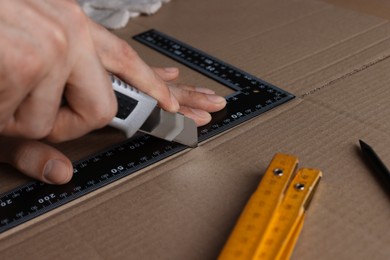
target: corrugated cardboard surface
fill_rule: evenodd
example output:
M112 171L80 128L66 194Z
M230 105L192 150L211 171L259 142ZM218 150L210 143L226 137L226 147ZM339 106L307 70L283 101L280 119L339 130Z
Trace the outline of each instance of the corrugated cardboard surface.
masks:
M1 259L69 259L216 259L248 198L256 187L273 155L277 152L296 154L300 159L301 166L321 168L324 177L309 209L303 230L292 259L388 259L390 255L390 213L389 200L362 159L357 144L359 138L364 139L375 148L386 163L390 166L390 104L389 100L390 66L390 25L386 20L311 0L289 1L254 0L250 1L218 1L174 0L154 16L137 18L127 28L116 33L130 42L151 65L178 65L182 71L180 81L213 88L222 93L228 92L225 88L131 40L131 35L152 28L160 30L296 94L298 98L292 102L230 131L191 150L144 170L134 177L128 178L60 210L0 239ZM79 158L122 139L117 132L106 129L91 134L82 139L59 146L72 158ZM11 177L11 170L2 166L4 189L24 180L22 177Z
M390 18L390 14L389 10L390 6L390 2L387 0L323 0L323 1L340 6L346 8L354 10L368 14L384 18L389 20Z

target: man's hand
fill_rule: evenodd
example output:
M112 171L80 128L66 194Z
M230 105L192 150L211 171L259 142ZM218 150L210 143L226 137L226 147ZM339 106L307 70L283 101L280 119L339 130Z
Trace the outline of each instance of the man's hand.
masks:
M119 39L103 28L95 24L85 16L76 2L68 0L59 0L38 1L20 0L18 1L2 1L0 5L0 28L1 32L0 69L1 74L0 91L0 127L2 135L39 139L44 137L54 141L63 141L79 137L94 129L105 126L115 115L117 107L115 98L106 71L116 74L136 87L159 100L161 107L169 111L177 111L179 107L177 100L171 96L167 87L161 79L156 76L152 69L143 62L132 48L124 41ZM68 105L60 108L62 96L66 97Z
M90 22L74 1L36 1L20 0L18 1L2 1L0 5L0 28L1 32L0 69L1 76L0 89L0 127L2 135L38 139L46 137L58 141L66 140L78 137L96 128L103 127L116 114L116 102L105 70L97 52L90 28ZM61 99L64 94L68 102L68 106L60 107Z
M62 184L68 182L71 178L73 174L72 164L66 156L51 146L38 141L11 137L0 136L0 162L8 163L12 165L20 171L30 177L52 184ZM169 84L170 91L174 97L176 97L180 105L179 111L194 120L198 126L206 124L211 121L211 116L209 112L214 112L223 108L226 104L226 100L222 97L215 95L214 91L204 88L196 88L192 86ZM163 69L159 68L153 70L164 79L168 81L176 78L178 74L178 70L174 68Z
M0 6L0 47L0 132L0 162L10 163L27 175L49 183L59 184L68 182L72 175L72 165L68 158L50 146L33 140L45 138L51 141L58 142L77 138L93 130L107 125L115 115L117 107L116 100L106 71L112 72L133 86L157 99L161 107L168 111L175 112L179 111L196 121L198 125L206 124L211 118L209 113L222 109L227 104L223 98L215 95L211 90L186 86L180 87L173 85L168 86L166 82L176 78L179 74L176 68L154 69L149 67L127 43L112 34L86 17L74 0L56 0L38 1L20 0L18 1L1 1ZM62 96L66 96L67 106L60 106Z

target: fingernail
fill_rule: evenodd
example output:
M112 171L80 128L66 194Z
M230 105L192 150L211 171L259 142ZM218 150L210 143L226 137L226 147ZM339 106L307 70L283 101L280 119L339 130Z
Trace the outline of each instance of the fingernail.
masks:
M66 182L69 178L69 169L68 165L64 162L60 160L52 159L54 160L49 160L46 164L44 168L44 179L48 182L52 184L62 184Z
M165 67L164 70L169 73L173 73L178 71L178 68L174 67Z
M171 103L174 111L180 110L179 109L180 107L178 102L176 98L171 91L170 95Z
M215 91L212 90L207 88L200 87L196 87L195 90L198 92L206 94L215 94Z
M218 103L217 104L221 103L226 102L225 98L222 97L217 95L207 95L208 100L214 103Z
M210 117L210 114L207 112L203 110L191 108L191 111L198 116L202 118L206 118Z

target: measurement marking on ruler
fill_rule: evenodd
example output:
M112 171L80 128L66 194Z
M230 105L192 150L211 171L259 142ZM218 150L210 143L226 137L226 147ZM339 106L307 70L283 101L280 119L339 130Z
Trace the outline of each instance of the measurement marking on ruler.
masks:
M1 195L0 200L0 233L52 210L128 175L186 149L185 146L144 135L137 136L106 150L74 163L74 176L68 184L58 186L45 184L34 181ZM200 142L223 132L294 98L293 95L235 67L192 47L173 38L154 30L150 30L133 38L209 77L236 91L227 97L227 105L225 109L213 114L213 119L208 125L198 128L198 137Z

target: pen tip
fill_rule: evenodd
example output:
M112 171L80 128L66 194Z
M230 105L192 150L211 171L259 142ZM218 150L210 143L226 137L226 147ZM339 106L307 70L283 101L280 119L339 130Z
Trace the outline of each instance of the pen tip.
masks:
M364 149L370 148L370 146L362 140L360 138L359 140L360 146L363 150Z

